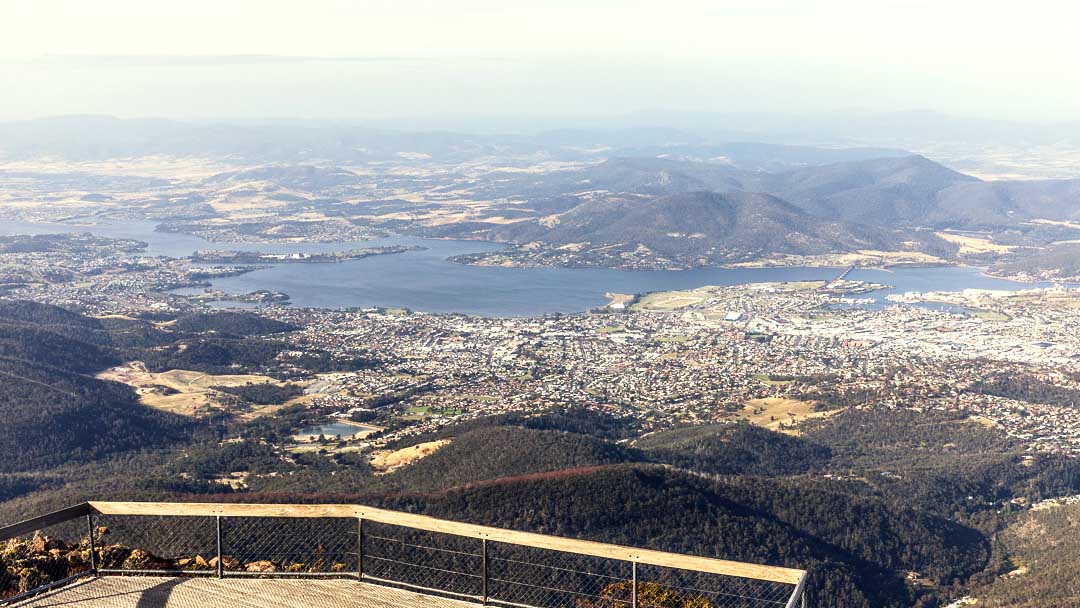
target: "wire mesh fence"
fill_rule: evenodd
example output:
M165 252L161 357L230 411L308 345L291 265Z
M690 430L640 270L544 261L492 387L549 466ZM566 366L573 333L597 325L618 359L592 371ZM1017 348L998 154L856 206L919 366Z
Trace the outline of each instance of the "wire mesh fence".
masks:
M352 574L357 572L357 543L358 521L353 518L303 518L223 517L221 521L223 561L227 572L242 572L249 575L294 574Z
M128 516L97 516L92 516L99 556L99 568L105 572L151 573L166 572L198 574L216 572L217 564L216 519L212 517Z
M92 572L93 568L90 549L89 530L86 520L83 518L49 526L25 535L0 541L0 603L9 603L54 585Z
M634 566L629 562L503 543L489 543L489 575L492 601L499 603L544 607L559 607L563 606L596 608L629 607L632 597L631 584Z
M753 579L720 575L710 573L645 565L638 565L638 607L644 608L783 608L788 604L795 590L793 585Z
M538 545L488 540L487 534L443 533L444 525L427 529L354 517L115 515L93 513L4 542L0 560L0 604L83 574L165 574L273 577L303 576L346 577L416 590L424 593L511 607L548 608L776 608L793 606L802 588L791 582L780 582L680 568L684 563L660 558L661 566L611 557L560 549L576 541L542 542Z
M483 542L479 539L414 529L390 524L366 521L363 525L363 571L366 578L457 596L479 599L484 597L483 570Z

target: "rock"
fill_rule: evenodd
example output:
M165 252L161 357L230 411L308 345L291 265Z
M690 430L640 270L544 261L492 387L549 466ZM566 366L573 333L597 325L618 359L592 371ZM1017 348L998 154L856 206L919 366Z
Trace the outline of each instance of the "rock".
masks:
M141 570L158 570L167 569L171 566L167 561L157 557L146 551L139 549L134 549L130 553L122 565L122 569Z
M249 572L277 572L277 567L273 562L266 560L252 562L247 564L246 569Z
M122 545L111 545L100 548L99 553L101 560L101 567L106 568L116 568L121 566L132 552L129 548Z
M30 542L27 547L31 554L40 554L45 552L48 541L47 537L42 536L36 533L34 537Z
M228 556L224 556L221 561L222 565L222 569L227 571L234 570L239 570L241 565L239 561L234 558ZM218 565L218 558L216 556L210 560L208 564L211 569L216 569Z
M69 551L64 555L64 559L72 566L80 566L86 563L89 557L88 552L76 549Z
M198 555L193 558L185 558L178 560L177 565L181 570L207 570L211 568L210 564L200 555Z

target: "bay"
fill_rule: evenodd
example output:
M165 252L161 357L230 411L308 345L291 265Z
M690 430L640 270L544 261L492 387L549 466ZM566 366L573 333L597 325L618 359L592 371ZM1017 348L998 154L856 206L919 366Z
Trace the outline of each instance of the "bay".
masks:
M581 312L607 303L606 293L637 293L695 288L706 285L732 285L760 282L827 280L834 278L844 269L804 267L627 271L607 269L467 267L447 260L458 254L498 250L502 245L484 242L439 240L399 237L347 243L210 243L195 236L155 232L153 222L131 221L86 226L8 222L0 227L0 233L90 232L116 238L132 238L149 243L146 254L185 257L200 249L237 249L265 252L326 252L385 245L418 245L426 249L335 263L281 263L238 276L213 280L213 288L232 293L246 293L262 289L289 293L293 307L341 308L381 306L427 312L460 313L488 316L533 316L545 314ZM1007 290L1026 289L1050 284L1025 284L985 276L980 269L965 267L907 267L891 269L856 269L847 278L892 286L864 296L883 306L886 295L911 291L955 291L969 288ZM178 291L197 293L198 289Z

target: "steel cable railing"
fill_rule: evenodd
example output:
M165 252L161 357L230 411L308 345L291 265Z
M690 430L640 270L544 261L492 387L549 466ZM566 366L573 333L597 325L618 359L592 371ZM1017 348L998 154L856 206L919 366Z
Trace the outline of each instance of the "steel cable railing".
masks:
M4 528L0 541L0 603L6 605L96 573L98 568L98 556L92 549L95 545L94 534L88 509L81 505Z
M642 551L608 545L518 533L360 507L293 505L177 505L141 503L92 503L0 530L0 539L8 539L0 558L0 603L8 603L87 575L147 575L239 577L332 577L353 579L486 604L525 608L795 608L803 598L805 572Z

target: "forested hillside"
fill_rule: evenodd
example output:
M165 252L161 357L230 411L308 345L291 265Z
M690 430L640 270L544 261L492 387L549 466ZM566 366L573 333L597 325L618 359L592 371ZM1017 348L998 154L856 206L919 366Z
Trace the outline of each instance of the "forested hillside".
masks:
M733 424L709 425L659 432L634 441L632 445L643 450L653 459L691 470L713 474L788 475L804 473L827 464L831 457L831 451L828 447L796 437L776 433L745 423Z
M119 361L144 360L152 367L294 374L300 362L285 355L280 333L294 328L238 313L158 320L88 318L49 306L0 302L0 372L5 378L0 404L7 431L0 442L0 515L7 521L89 499L141 499L362 502L486 524L812 570L811 600L819 605L866 607L936 606L976 583L991 581L1010 559L1032 549L1013 541L995 545L996 534L1014 523L1016 506L1080 491L1080 464L1070 458L1027 453L997 432L955 414L877 408L847 409L805 424L797 437L742 423L701 425L643 434L638 421L584 409L568 408L477 418L385 446L387 452L437 442L438 449L386 472L374 468L366 455L350 451L286 450L265 439L278 440L315 421L303 406L290 406L263 418L221 417L212 424L165 414L140 404L129 386L93 379L94 372ZM254 402L279 401L299 390L291 383L268 389L253 385L227 388L226 393ZM991 378L978 390L1005 395L1017 384L1030 391L1022 376L1015 382ZM305 371L345 363L313 357ZM907 582L908 573L918 573L919 584ZM239 485L221 483L223 479L244 479Z
M886 566L925 567L936 561L939 573L962 575L980 568L985 552L977 534L949 538L952 529L930 530L871 501L860 504L827 503L828 512L806 513L806 517L828 515L816 535L784 517L803 508L803 500L821 497L806 495L802 488L748 478L738 482L712 482L661 468L628 466L544 474L456 490L432 497L391 499L385 504L397 508L414 509L431 515L566 536L585 538L709 556L813 568L811 605L859 606L909 606L912 599L898 574L887 570ZM892 542L927 541L926 534L935 532L940 534L922 546L923 556L903 555ZM850 528L864 526L869 519L866 539L851 535ZM871 540L877 536L897 535L896 540Z
M1009 526L1000 537L998 545L998 562L995 569L982 578L984 584L976 590L981 604L991 608L1041 608L1045 606L1064 608L1075 608L1080 605L1080 589L1075 577L1080 558L1080 500L1067 504L1052 504L1024 516Z
M232 370L239 366L270 367L282 347L272 342L244 338L248 335L286 331L294 328L248 313L233 313L185 316L168 329L135 319L97 319L73 313L58 307L22 301L0 301L0 413L6 430L0 437L0 471L27 471L100 458L112 453L163 447L190 435L191 421L142 406L131 387L93 378L94 374L124 361L142 358L161 369L183 369ZM203 338L201 332L225 334L215 338Z
M140 406L131 388L122 385L93 379L90 375L120 361L114 350L102 345L109 343L108 333L99 322L50 306L18 302L5 302L0 307L0 414L6 431L0 436L0 471L32 470L98 458L111 453L162 446L182 437L186 427L185 421Z
M610 197L587 200L562 214L553 226L545 221L513 223L491 229L496 238L518 243L541 241L554 244L591 243L639 243L661 255L672 257L697 256L709 259L735 261L754 258L771 253L815 254L852 249L891 249L896 239L890 232L816 217L782 200L768 195L737 192L723 193L691 191L656 198Z

